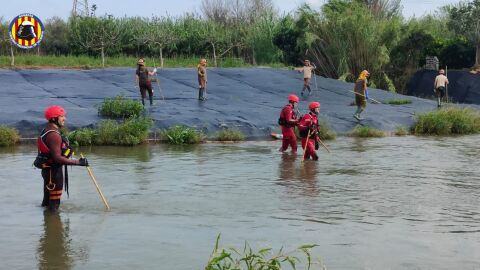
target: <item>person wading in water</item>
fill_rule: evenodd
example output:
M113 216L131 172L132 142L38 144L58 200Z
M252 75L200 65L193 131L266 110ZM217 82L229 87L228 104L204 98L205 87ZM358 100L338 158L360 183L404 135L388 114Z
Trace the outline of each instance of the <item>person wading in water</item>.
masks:
M310 112L304 115L300 121L298 125L301 138L302 136L302 146L304 150L304 159L318 160L318 156L315 150L317 150L319 147L318 143L319 135L318 115L320 110L320 102L311 102L309 105Z
M361 117L361 113L365 110L367 104L366 100L370 99L369 98L368 96L367 83L368 83L367 79L370 74L367 70L363 70L360 74L354 86L355 99L355 103L357 107L357 109L353 117L360 121L364 119Z
M199 95L198 99L204 101L206 100L206 94L207 74L207 70L206 68L207 64L207 60L205 59L201 59L200 62L197 67L197 71L199 87Z
M151 73L145 66L145 62L143 58L140 58L137 63L136 77L136 84L138 84L140 91L142 99L142 103L145 107L145 103L144 99L146 98L146 92L148 91L150 103L150 106L154 105L153 104L153 90L151 81L150 76L152 76L156 74L157 70L155 67Z
M76 160L69 159L73 152L70 146L67 138L62 136L59 129L65 125L66 117L66 112L61 106L51 106L46 109L44 115L48 123L45 129L43 129L37 140L38 155L34 162L34 166L41 169L41 174L44 181L43 186L44 194L42 206L54 211L59 208L63 186L68 195L68 175L66 166L65 167L65 176L62 171L63 165L68 165L89 166L87 159L83 158Z
M310 81L312 77L313 72L316 68L314 64L313 66L310 61L306 59L305 61L304 59L304 65L302 68L298 68L294 69L297 70L299 72L303 72L304 76L304 82L303 87L301 93L302 97L304 94L305 90L308 90L309 95L311 94Z
M440 75L436 76L434 83L434 90L436 94L437 100L437 106L439 109L442 105L442 99L445 95L446 91L446 88L449 83L448 79L445 75L445 70L441 69L439 70L439 74Z
M281 152L285 152L290 145L292 154L296 154L297 150L297 141L295 133L295 127L299 121L298 117L299 117L295 111L297 105L300 99L295 95L290 95L288 98L289 103L282 109L278 122L281 127L283 136L282 141L282 147L278 150Z

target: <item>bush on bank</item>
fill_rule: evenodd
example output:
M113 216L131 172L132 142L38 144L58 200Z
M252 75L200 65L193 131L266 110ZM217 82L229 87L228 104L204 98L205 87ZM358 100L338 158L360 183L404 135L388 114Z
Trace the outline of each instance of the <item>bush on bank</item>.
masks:
M160 130L160 137L162 141L165 141L170 144L177 144L175 145L184 144L197 144L203 141L204 137L203 133L195 129L180 125L175 126L167 129Z
M480 112L471 108L459 108L453 107L451 108L445 108L435 111L423 113L418 115L414 130L415 134L420 135L450 135L454 134L458 135L463 134L473 134L480 133Z
M348 135L351 137L359 137L363 138L374 137L385 137L385 133L384 132L371 127L365 126L356 126Z
M139 101L126 99L125 97L121 96L117 96L113 98L106 98L99 108L98 111L99 115L108 117L117 118L122 118L139 117L144 110L143 106Z
M14 128L9 127L2 125L0 125L0 146L10 146L15 144L19 142L20 136L18 130Z
M233 141L238 142L236 141L241 141L245 140L245 136L240 130L236 129L222 129L221 131L217 132L215 136L215 140L220 141Z
M152 125L152 120L148 118L130 118L120 124L113 120L106 120L100 123L97 129L82 128L72 132L67 136L72 144L81 146L88 145L124 145L126 146L137 145L145 142L148 137L148 132Z

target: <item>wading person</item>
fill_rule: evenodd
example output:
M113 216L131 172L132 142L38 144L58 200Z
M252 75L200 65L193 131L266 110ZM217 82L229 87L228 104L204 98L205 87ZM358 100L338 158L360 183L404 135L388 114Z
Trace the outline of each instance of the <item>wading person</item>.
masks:
M318 116L320 109L320 102L311 102L309 105L309 113L305 114L300 121L298 125L301 138L302 136L302 147L304 150L304 159L318 160L318 156L315 150L319 149L318 148L318 137L319 129L318 120Z
M143 58L140 58L137 63L136 78L135 76L136 82L137 83L139 87L142 100L142 103L145 107L145 103L146 93L148 91L150 103L151 107L153 104L153 90L151 81L150 76L152 76L156 74L157 70L158 69L154 68L153 71L149 71L145 66L145 62Z
M293 154L297 153L297 141L295 133L295 127L299 121L298 119L299 115L295 111L297 105L300 99L295 95L290 95L288 98L288 103L282 110L278 122L281 126L283 138L282 141L282 146L278 151L285 152L290 145Z
M199 95L198 99L204 101L206 100L206 94L207 74L207 70L206 68L207 64L207 60L205 59L201 59L200 62L197 67L197 71L199 87Z
M304 82L303 87L301 93L302 97L304 94L305 90L308 90L309 96L311 93L310 83L312 76L313 72L316 68L314 64L313 66L310 61L306 59L305 61L304 59L304 66L301 68L297 68L295 69L299 72L303 72Z
M434 90L436 94L437 100L437 106L439 109L442 105L442 100L445 95L446 91L446 88L449 83L448 79L445 75L445 70L441 69L439 71L439 75L435 77L434 86Z
M367 100L369 99L368 95L367 84L368 83L367 79L370 74L367 70L363 70L360 74L354 85L355 101L356 107L357 105L357 110L353 116L358 120L363 120L362 116L361 118L361 114L365 109L367 104Z
M61 135L59 129L65 125L66 113L62 107L58 106L50 106L45 111L45 117L48 123L45 129L43 129L37 140L38 155L34 163L35 166L42 169L41 174L44 181L43 186L44 194L42 206L54 211L58 209L60 202L63 186L65 190L68 194L68 174L65 166L65 176L61 170L64 165L71 165L88 166L88 161L84 158L77 160L70 159L72 152L68 139Z

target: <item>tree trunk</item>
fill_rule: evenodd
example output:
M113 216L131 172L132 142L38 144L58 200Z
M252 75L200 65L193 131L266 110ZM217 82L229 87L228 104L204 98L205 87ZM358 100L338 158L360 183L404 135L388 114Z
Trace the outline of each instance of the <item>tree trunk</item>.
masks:
M214 43L210 43L212 44L213 52L214 62L214 66L217 67L217 59L215 45Z
M256 66L257 65L255 57L255 51L253 47L252 50L252 65Z
M164 64L163 53L163 49L164 48L160 47L160 66L163 70Z
M102 67L105 68L105 61L104 48L103 43L102 41L101 51L102 63Z
M10 46L11 62L11 66L14 66L15 65L15 61L13 48L13 44L11 43L10 42Z
M480 41L478 44L477 42L476 49L476 57L475 64L476 66L480 65Z

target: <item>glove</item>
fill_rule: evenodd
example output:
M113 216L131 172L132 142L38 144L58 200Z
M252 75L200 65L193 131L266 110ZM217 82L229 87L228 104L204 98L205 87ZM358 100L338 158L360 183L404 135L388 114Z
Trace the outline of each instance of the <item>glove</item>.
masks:
M155 74L157 72L157 68L154 68L153 71Z
M77 165L82 166L89 166L88 160L85 158L80 158L79 160L79 164Z
M369 99L369 97L367 89L365 92L365 96L368 101Z

